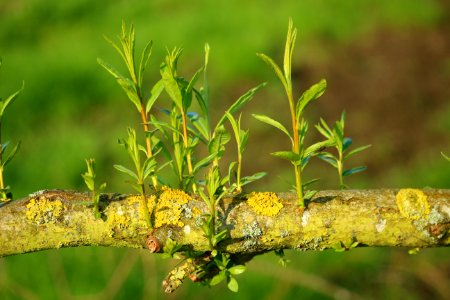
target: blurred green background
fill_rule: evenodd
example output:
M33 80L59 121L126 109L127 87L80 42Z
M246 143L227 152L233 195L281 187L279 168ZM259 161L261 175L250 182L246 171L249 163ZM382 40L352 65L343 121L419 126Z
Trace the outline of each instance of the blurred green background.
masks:
M214 113L219 114L247 89L264 81L269 83L244 110L244 127L252 128L243 172L270 171L269 176L251 187L257 190L285 191L290 188L291 172L289 165L272 157L268 153L287 148L282 135L250 118L250 112L266 114L281 120L288 120L288 109L281 86L271 71L254 53L264 52L281 61L288 18L292 17L299 31L293 69L293 77L299 92L323 77L327 79L329 87L325 95L307 111L308 120L314 125L321 116L331 124L345 108L347 115L347 134L353 137L356 145L373 144L371 148L354 160L354 164L366 164L369 170L347 181L352 188L413 187L450 188L450 165L440 155L441 150L450 156L450 22L448 1L415 0L343 1L221 1L145 1L67 0L63 1L19 0L12 1L0 0L0 56L4 59L0 75L0 96L10 95L25 81L25 89L6 114L3 131L5 140L22 141L22 147L6 172L6 183L11 185L16 199L43 188L84 189L81 173L85 170L84 158L96 157L100 177L107 181L109 191L131 193L122 176L111 167L115 163L127 163L116 139L125 135L127 125L138 126L138 119L134 108L114 81L95 61L100 57L123 70L119 57L102 37L116 37L122 20L135 24L138 50L149 40L154 40L154 50L146 76L150 86L158 75L158 68L167 47L182 46L185 50L181 63L181 73L188 77L202 64L204 43L209 42L211 49L209 74ZM222 286L209 289L188 282L173 295L163 295L160 283L175 262L164 261L143 251L95 248L91 247L42 252L0 259L0 299L203 299L207 297L217 299L349 299L356 295L366 299L447 299L450 294L450 249L426 249L415 255L408 255L406 249L356 249L349 253L321 252L286 252L292 261L285 270L276 264L277 258L272 254L252 260L247 273L239 277L240 291L236 296ZM335 174L321 161L311 162L307 177L322 177L315 189L336 188Z

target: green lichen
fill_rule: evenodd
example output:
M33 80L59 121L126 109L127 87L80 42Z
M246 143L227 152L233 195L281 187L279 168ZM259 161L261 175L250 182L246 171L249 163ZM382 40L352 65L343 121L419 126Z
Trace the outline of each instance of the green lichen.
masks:
M283 206L276 194L272 192L254 192L249 195L247 202L255 213L259 215L268 216L276 216L279 212Z
M427 200L427 196L420 189L402 189L398 192L396 196L396 200L397 206L402 216L406 217L412 220L417 220L422 218L426 218L430 213L430 209L429 204Z
M26 214L27 219L37 224L44 224L48 223L52 224L57 222L58 219L62 214L64 210L64 204L59 200L49 200L46 198L37 198L39 199L32 198L26 206L27 209Z

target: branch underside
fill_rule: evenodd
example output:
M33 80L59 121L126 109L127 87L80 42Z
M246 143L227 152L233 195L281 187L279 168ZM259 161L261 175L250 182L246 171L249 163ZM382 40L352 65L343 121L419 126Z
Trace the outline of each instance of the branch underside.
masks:
M450 190L427 189L423 190L409 189L379 189L366 190L320 191L304 209L298 209L296 196L292 194L256 193L224 199L219 208L218 216L229 231L229 238L218 245L218 250L239 255L250 255L277 249L320 250L339 247L347 248L351 245L418 248L450 246ZM190 196L181 191L166 188L149 196L147 200L149 208L156 207L150 215L155 229L150 233L147 227L139 195L102 194L100 208L103 217L96 220L90 203L90 194L70 191L54 190L37 192L26 198L8 203L0 207L0 257L61 247L98 246L141 248L150 247L148 236L157 244L152 250L161 252L165 243L169 238L183 246L181 250L210 251L208 241L204 236L201 228L202 216L208 212L205 204L199 199Z

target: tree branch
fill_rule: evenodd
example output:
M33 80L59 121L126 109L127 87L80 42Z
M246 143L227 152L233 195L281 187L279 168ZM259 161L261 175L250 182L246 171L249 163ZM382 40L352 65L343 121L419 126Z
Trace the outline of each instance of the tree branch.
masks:
M388 189L373 190L320 191L303 211L297 208L295 194L254 193L224 200L220 208L219 217L229 230L230 237L219 245L219 250L243 256L252 255L276 249L321 250L332 248L346 250L355 246L377 246L418 248L450 246L450 190L427 189L423 190L407 189L396 190ZM101 194L101 208L102 218L96 219L90 205L90 194L61 190L43 191L32 194L26 198L8 203L0 207L0 257L62 247L97 246L142 248L148 246L161 253L166 240L170 238L183 246L182 250L208 251L208 242L200 227L203 214L207 213L206 206L201 200L191 197L180 190L164 189L148 197L148 208L156 204L156 210L151 214L155 230L149 234L139 196L133 195Z

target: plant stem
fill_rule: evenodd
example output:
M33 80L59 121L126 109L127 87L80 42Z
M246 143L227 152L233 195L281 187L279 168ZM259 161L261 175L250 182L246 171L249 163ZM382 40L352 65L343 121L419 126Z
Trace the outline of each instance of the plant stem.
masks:
M142 197L141 201L141 205L144 212L146 223L150 230L154 229L153 228L150 218L149 210L147 204L147 199L145 189L145 184L143 183L140 184L141 188L141 197Z
M291 116L293 135L293 152L300 156L300 147L298 129L298 124L296 116L295 107L292 92L292 87L290 82L286 91L288 98ZM299 207L303 208L305 206L304 202L303 193L303 189L301 177L301 161L298 165L294 165L295 178L296 186L296 190L298 199L298 203Z
M236 190L239 194L242 190L241 183L241 172L242 160L242 156L239 149L238 150L238 154L237 171L237 178L236 185L237 185ZM239 147L239 145L238 144L238 149Z
M194 193L197 193L197 187L195 183L195 179L193 177L193 173L192 160L190 150L188 150L189 145L188 144L187 120L184 110L181 111L183 125L182 123L183 129L183 140L184 146L186 150L186 156L188 171L188 175L193 178L192 179L193 181L192 185L192 189Z
M147 134L150 130L150 128L147 115L145 112L145 108L144 103L142 99L141 93L139 87L138 90L138 95L140 100L141 106L140 114L143 125L144 130L146 137L145 136L146 145L147 157L152 157L153 155L152 151L151 138ZM152 184L155 189L156 189L158 185L158 181L156 176L152 174L151 180L152 178Z

